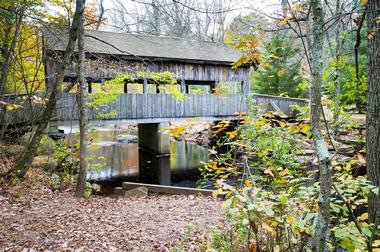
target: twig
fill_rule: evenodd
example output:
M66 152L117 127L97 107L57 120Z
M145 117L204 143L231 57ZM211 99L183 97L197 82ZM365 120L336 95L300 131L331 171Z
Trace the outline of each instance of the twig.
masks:
M353 210L347 199L341 194L339 190L336 186L333 181L331 183L334 189L341 200L343 200L349 211L350 216L353 221L354 222L356 227L361 234L363 234L362 230L353 212Z

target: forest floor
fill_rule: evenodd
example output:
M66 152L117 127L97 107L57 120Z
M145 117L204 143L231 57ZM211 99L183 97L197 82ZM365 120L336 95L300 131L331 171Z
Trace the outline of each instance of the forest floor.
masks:
M224 215L219 202L209 197L181 196L169 196L161 195L138 198L117 198L93 196L88 199L77 198L73 196L73 190L69 188L63 192L54 192L49 189L49 178L41 172L35 171L29 172L25 179L13 186L0 186L0 251L21 251L25 249L59 251L67 251L75 249L80 251L168 251L176 244L182 241L185 251L194 251L212 228L221 227L224 221Z

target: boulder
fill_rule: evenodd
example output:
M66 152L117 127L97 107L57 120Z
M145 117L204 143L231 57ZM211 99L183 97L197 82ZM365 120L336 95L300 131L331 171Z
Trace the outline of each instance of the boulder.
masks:
M9 155L13 156L17 156L21 154L25 149L25 146L21 145L10 145L9 147L8 145L6 149L4 149L4 152L8 154Z
M48 155L52 154L55 150L56 149L56 145L53 139L46 135L43 135L42 140L41 138L40 144L37 149L37 154L40 155ZM31 138L32 134L32 132L28 132L21 137L19 141L20 145L27 146Z
M125 198L138 197L144 197L148 195L148 189L145 187L136 187L136 188L129 190L125 191L124 196Z
M44 171L49 172L53 171L56 167L58 164L57 159L56 161L53 157L46 155L42 155L34 157L32 162L31 167L36 168L42 168Z
M127 144L132 143L138 143L138 137L134 135L124 134L120 134L115 137L115 141L119 143Z

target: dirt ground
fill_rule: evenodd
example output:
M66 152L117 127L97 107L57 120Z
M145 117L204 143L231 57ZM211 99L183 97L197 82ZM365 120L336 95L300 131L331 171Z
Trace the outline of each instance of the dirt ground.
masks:
M74 197L71 189L64 192L52 192L40 179L35 183L30 179L36 177L35 173L25 180L10 188L0 186L0 251L40 251L44 250L59 251L169 251L172 246L187 237L185 244L185 251L194 251L211 229L221 227L224 219L220 206L220 202L208 197L182 196L168 196L162 195L131 199L94 196L87 200ZM191 227L189 232L187 227L190 223Z

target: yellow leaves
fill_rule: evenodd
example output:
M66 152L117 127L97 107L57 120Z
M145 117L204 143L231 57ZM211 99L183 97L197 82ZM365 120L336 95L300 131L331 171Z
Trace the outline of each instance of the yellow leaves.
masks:
M380 17L377 17L375 20L376 24L380 24Z
M226 132L226 133L230 139L232 139L236 138L237 134L237 130L235 130L231 132Z
M251 124L252 121L248 119L243 119L245 120L241 121L242 126L243 125L247 125Z
M176 126L169 128L169 134L173 136L173 137L177 139L181 136L185 134L186 128L186 126L184 125L178 125L180 126Z
M254 127L256 127L257 128L267 124L267 120L263 118L264 119L261 119L257 121L254 123Z
M220 189L216 190L215 189L212 193L212 196L215 200L217 198L220 192L222 192L222 190Z
M288 131L290 134L294 134L300 132L300 131L306 134L307 133L310 131L311 127L312 126L308 123L301 123L298 125L294 125L289 128Z
M311 125L308 123L300 123L299 126L300 130L304 133L306 133L310 131Z
M212 137L215 137L216 136L225 130L230 125L230 121L223 120L218 123L218 124L213 127L214 130L212 134Z
M285 176L289 174L289 170L287 169L284 170L280 172L279 173L280 176Z
M277 232L275 231L273 227L272 227L268 224L264 222L262 224L262 228L263 228L267 231L274 235L276 235Z
M363 213L362 215L357 218L361 221L369 220L368 219L368 213Z
M289 21L289 17L285 17L285 18L279 21L278 24L279 26L283 26L287 24Z
M293 224L295 222L295 218L293 216L289 215L288 217L287 215L287 221L291 224Z
M298 125L295 125L291 126L288 130L288 131L290 134L294 134L299 132L299 128Z
M266 112L263 116L266 118L271 119L275 118L275 115L271 112Z
M282 68L284 69L282 69L277 72L277 76L280 77L282 77L285 73L286 69Z
M275 59L279 59L281 58L273 54L271 54L267 57Z
M368 0L360 0L360 4L361 6L365 6L367 4Z
M285 126L287 125L286 122L276 120L277 124L278 123L281 128L287 127Z
M251 180L245 180L244 182L247 187L252 187L253 186Z
M301 12L302 10L302 4L301 3L297 3L294 7L294 10L297 12Z
M19 109L23 107L22 105L16 104L6 104L7 110L10 111Z
M265 68L269 68L270 64L271 63L267 61L261 65L263 66L261 67Z

